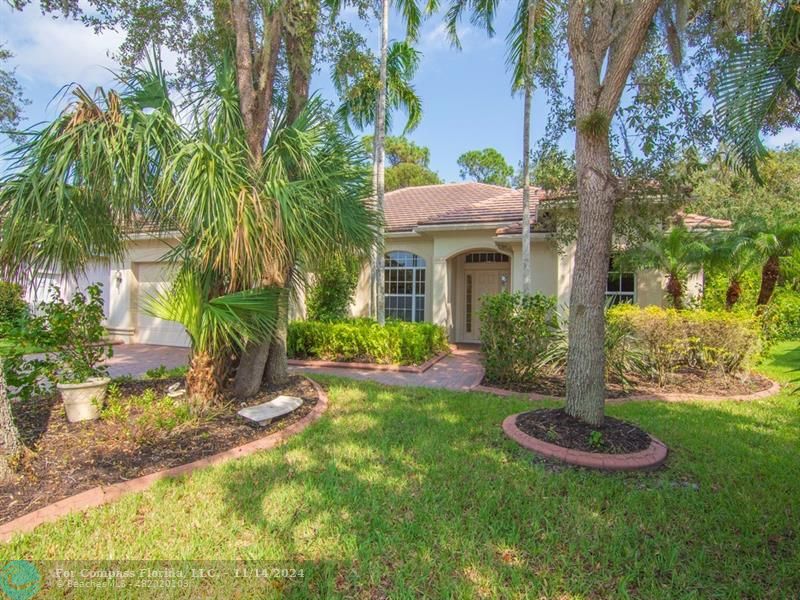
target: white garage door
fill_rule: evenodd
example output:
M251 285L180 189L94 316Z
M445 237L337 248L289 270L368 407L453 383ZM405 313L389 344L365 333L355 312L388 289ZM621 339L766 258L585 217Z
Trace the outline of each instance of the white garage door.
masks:
M181 325L175 322L163 320L150 315L143 309L146 299L168 290L171 283L173 270L165 263L137 263L138 293L137 312L138 316L137 329L137 342L147 344L154 344L185 347L190 345L189 339Z

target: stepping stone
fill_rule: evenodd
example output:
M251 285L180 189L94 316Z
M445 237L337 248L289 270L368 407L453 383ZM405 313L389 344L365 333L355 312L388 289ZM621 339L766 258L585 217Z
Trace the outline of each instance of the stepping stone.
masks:
M260 426L266 426L274 419L289 413L295 410L302 405L303 400L297 397L281 395L271 401L249 407L244 408L238 411L239 415L252 424Z

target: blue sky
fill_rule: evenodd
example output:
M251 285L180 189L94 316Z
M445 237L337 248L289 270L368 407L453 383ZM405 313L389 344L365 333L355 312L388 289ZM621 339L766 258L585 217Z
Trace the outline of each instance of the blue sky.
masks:
M512 17L514 2L501 3L496 37L492 39L467 23L460 28L463 48L460 52L451 48L439 15L432 16L423 26L418 45L423 55L415 84L424 106L423 123L408 136L416 142L431 148L431 166L446 181L460 180L456 158L466 150L496 147L515 168L521 159L522 97L511 95L508 74L505 67L505 35ZM123 39L121 32L107 32L99 36L78 23L42 16L33 8L17 14L5 6L0 11L0 38L15 55L11 62L31 104L25 108L24 126L50 119L58 114L60 104L52 99L64 84L77 81L89 89L110 83L107 69L114 66L107 53L116 49ZM544 95L538 92L534 98L532 137L533 143L542 135L547 112ZM335 100L327 68L323 68L312 78L312 87L328 99ZM796 131L785 131L770 140L771 145L779 145L800 139ZM403 36L399 16L393 14L391 36L397 40ZM374 26L370 31L363 30L371 46L377 48L379 30ZM0 150L8 149L8 141L0 138ZM396 118L395 128L402 128L403 118ZM561 142L568 149L573 141L569 138ZM171 57L165 57L168 69Z

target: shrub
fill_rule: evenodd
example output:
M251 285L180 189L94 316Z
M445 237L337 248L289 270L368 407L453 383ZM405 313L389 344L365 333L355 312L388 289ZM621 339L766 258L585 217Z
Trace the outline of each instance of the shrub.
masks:
M349 315L349 309L358 281L361 264L356 260L349 257L333 256L317 267L313 284L308 288L306 300L308 321L338 321L345 320Z
M669 373L681 370L695 370L703 372L717 372L728 375L746 370L754 363L761 351L761 333L758 318L724 311L688 310L663 309L653 306L642 308L632 305L620 305L608 310L609 327L629 328L641 346L644 362L651 374L663 385Z
M51 289L51 301L39 303L38 310L40 315L31 320L31 329L37 332L33 341L42 347L52 349L55 356L55 378L62 383L76 383L85 381L90 378L105 375L108 368L100 363L107 357L111 357L113 353L111 346L102 342L107 332L102 324L104 317L101 284L94 284L87 287L86 292L76 291L68 302L62 299L59 289L55 285Z
M497 295L484 297L480 311L482 351L484 355L486 378L495 383L530 383L540 376L544 358L559 335L559 321L555 309L556 299L541 294L527 295L520 292L514 293L503 292Z
M419 364L448 348L446 334L442 327L428 323L411 323L391 321L382 326L368 319L354 319L338 322L312 321L295 321L288 325L287 351L290 358L369 362L392 364Z
M23 297L23 291L20 285L12 283L0 281L0 334L17 325L20 321L25 319L29 315L28 306Z
M765 334L770 341L791 340L800 340L800 293L790 289L779 288L766 308L762 316Z

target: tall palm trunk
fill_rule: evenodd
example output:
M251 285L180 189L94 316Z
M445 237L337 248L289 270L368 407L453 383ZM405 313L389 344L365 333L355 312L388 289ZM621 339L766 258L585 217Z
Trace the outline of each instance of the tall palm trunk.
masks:
M10 463L13 458L20 453L23 447L19 432L13 420L12 412L4 377L4 367L2 359L0 359L0 482L10 477L13 471Z
M214 357L206 352L197 352L192 356L186 377L187 395L193 410L198 413L204 412L219 398L221 391L221 384L217 366Z
M739 300L741 293L741 284L737 277L731 277L726 293L726 302L725 306L727 311L731 311L734 306Z
M385 174L385 150L384 146L387 86L388 35L389 17L389 0L382 0L381 35L379 82L380 88L378 94L375 127L374 143L375 161L375 180L376 210L381 219L377 239L377 246L373 268L373 279L375 283L375 302L376 318L379 324L385 324L384 268L383 263L384 232L383 225L384 212Z
M762 267L761 282L759 294L756 303L759 311L763 310L763 307L768 304L774 292L779 276L780 271L779 256L770 256Z
M673 308L680 310L683 308L683 292L684 294L683 284L679 276L674 273L670 273L668 277L667 288L667 292L670 296Z
M531 239L530 224L531 220L530 203L530 126L532 95L533 87L531 57L533 42L533 35L535 23L535 13L533 2L529 2L526 38L525 58L524 105L523 142L523 159L522 163L523 179L522 253L522 289L525 294L529 294L531 290L531 252L530 245Z

